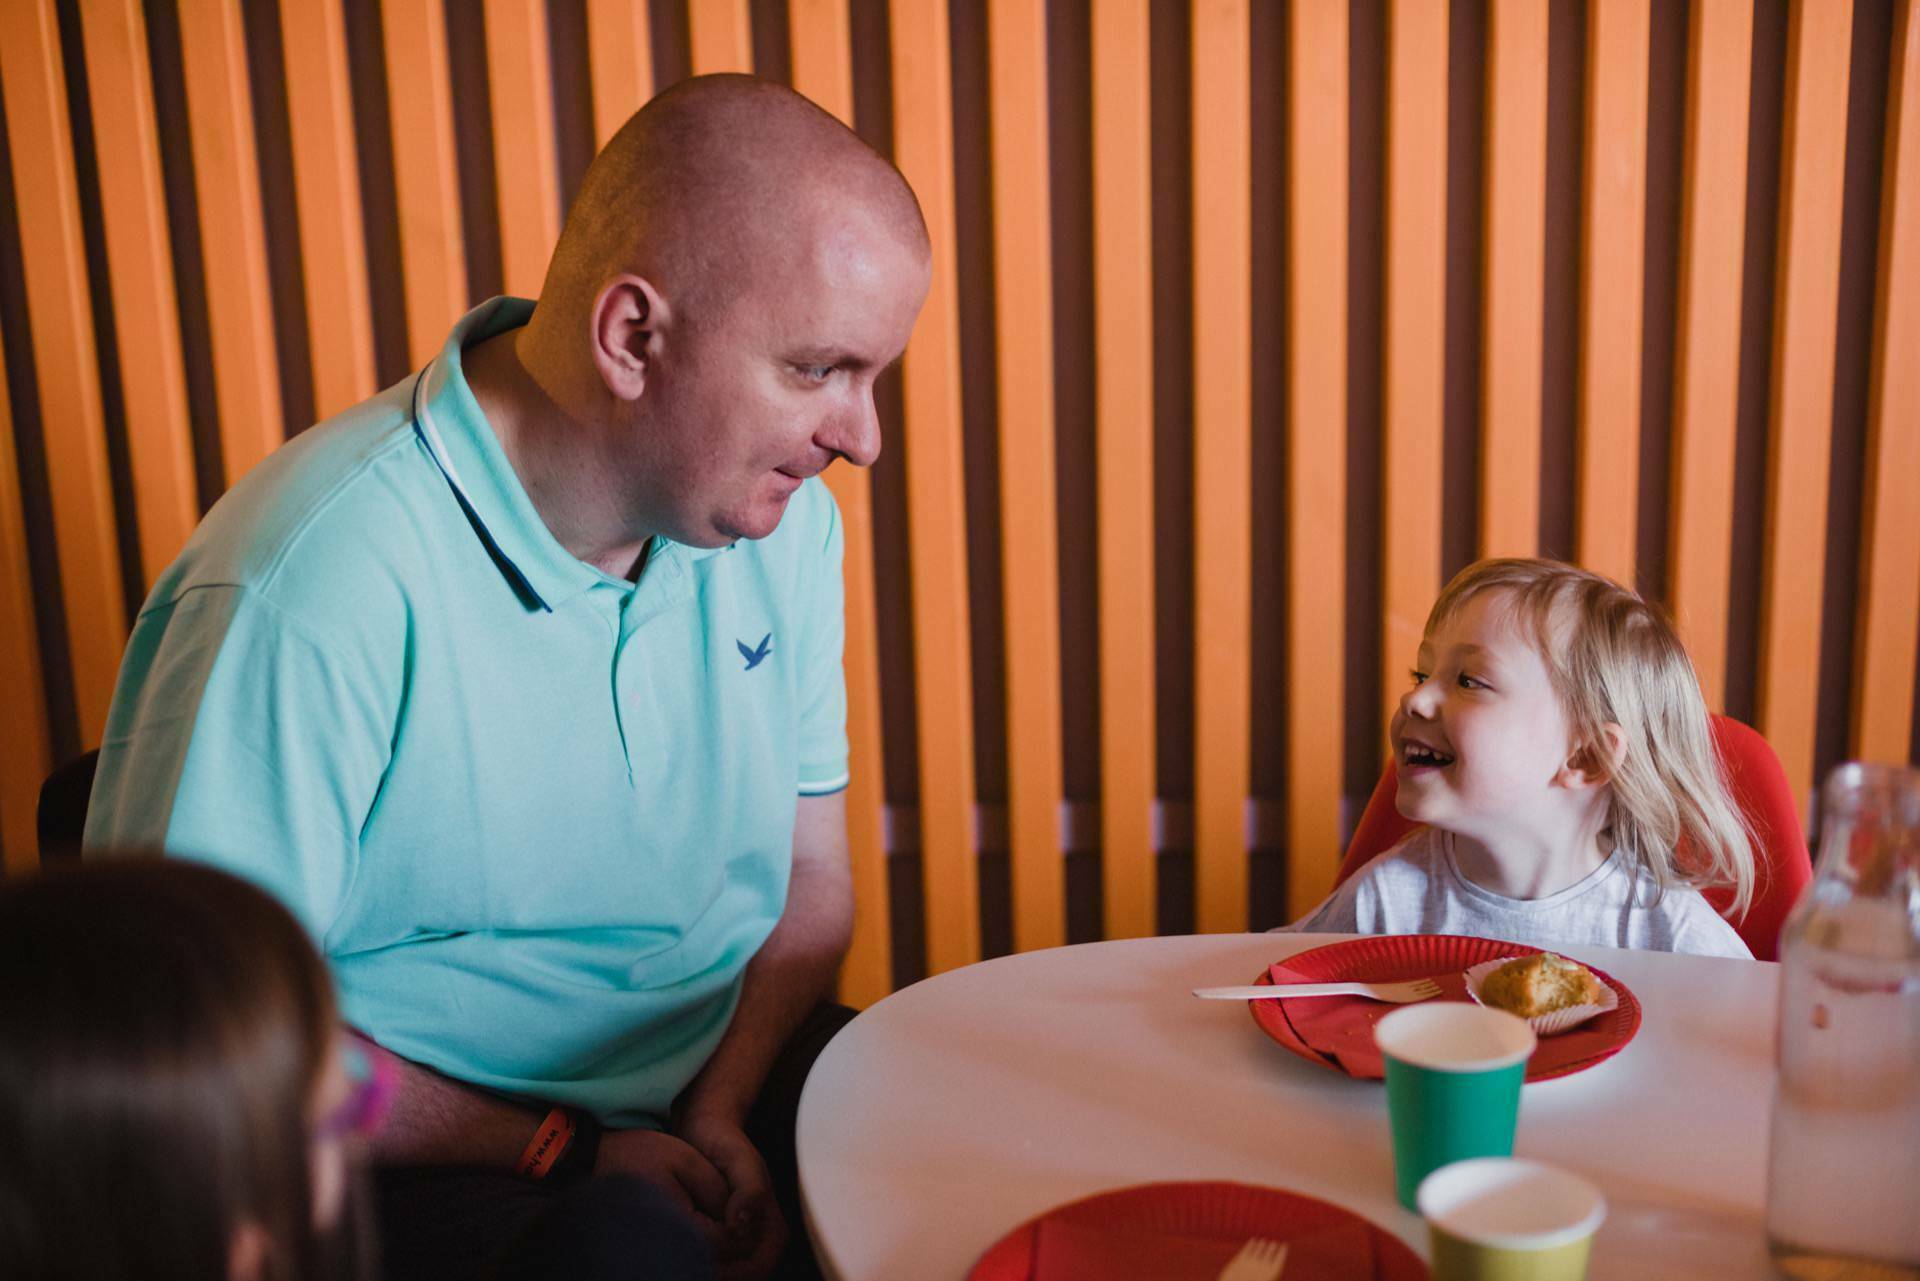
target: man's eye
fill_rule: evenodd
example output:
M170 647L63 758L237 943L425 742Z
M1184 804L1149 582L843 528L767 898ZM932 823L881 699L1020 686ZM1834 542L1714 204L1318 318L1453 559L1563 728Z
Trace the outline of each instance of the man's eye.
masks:
M807 381L814 382L824 382L834 373L834 365L803 365L798 367L798 371L801 377Z

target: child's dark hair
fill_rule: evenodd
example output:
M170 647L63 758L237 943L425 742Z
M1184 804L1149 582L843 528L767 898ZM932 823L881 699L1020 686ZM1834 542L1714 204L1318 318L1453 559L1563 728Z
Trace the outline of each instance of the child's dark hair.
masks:
M229 1276L236 1235L243 1226L264 1239L260 1281L305 1281L334 1266L313 1222L310 1112L336 1036L335 1007L327 972L296 919L267 894L223 872L174 860L122 857L0 884L0 1162L0 1275L93 1281L130 1276L200 1281Z

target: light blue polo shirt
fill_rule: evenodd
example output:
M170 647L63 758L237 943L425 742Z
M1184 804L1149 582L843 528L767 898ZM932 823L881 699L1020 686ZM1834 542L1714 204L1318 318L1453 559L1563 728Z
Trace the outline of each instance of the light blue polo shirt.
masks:
M786 900L797 795L829 793L846 784L840 529L835 502L817 478L800 487L771 537L709 552L656 539L636 585L578 561L553 538L527 497L461 373L461 348L526 321L532 304L503 297L463 317L428 369L282 447L217 503L140 611L119 676L85 834L88 847L160 847L247 875L285 900L318 939L334 970L347 1020L395 1052L462 1080L508 1093L586 1107L613 1124L656 1124L719 1041L736 1003L743 969L777 922Z

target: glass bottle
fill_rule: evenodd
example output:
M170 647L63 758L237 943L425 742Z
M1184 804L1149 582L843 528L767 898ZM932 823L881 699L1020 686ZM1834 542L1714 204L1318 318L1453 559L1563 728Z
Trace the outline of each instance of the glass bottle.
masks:
M1773 1107L1767 1211L1769 1245L1777 1268L1786 1278L1874 1281L1920 1277L1920 770L1850 762L1835 769L1823 790L1821 845L1814 882L1788 918L1782 933L1778 1074Z

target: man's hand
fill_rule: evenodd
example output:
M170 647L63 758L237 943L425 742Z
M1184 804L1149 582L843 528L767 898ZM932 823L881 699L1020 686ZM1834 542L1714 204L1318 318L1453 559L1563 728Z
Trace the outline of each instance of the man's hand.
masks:
M638 1176L662 1189L708 1235L718 1249L723 1247L720 1226L729 1202L729 1182L715 1162L682 1139L661 1132L643 1129L604 1131L593 1170L594 1175L627 1174Z
M719 1274L728 1281L756 1281L769 1275L787 1244L787 1226L775 1200L765 1162L737 1123L713 1113L684 1116L677 1128L681 1138L715 1167L727 1186L718 1242Z

